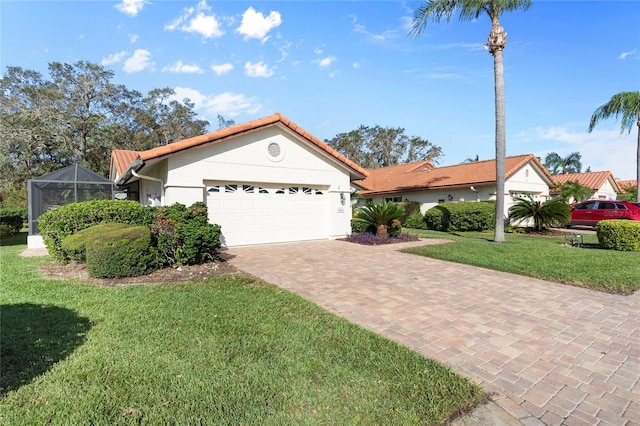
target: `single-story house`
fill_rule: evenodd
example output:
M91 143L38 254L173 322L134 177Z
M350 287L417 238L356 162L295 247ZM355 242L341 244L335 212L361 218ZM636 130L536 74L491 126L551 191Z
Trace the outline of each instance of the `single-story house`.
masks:
M350 234L351 206L351 181L364 179L367 174L365 170L277 112L270 116L144 151L114 150L111 157L110 177L121 190L121 198L135 199L144 205L170 205L178 202L188 206L196 202L207 202L209 222L221 225L223 244L227 246L247 245L305 240L339 238Z
M598 172L589 172L564 174L553 176L554 182L557 186L570 182L577 182L581 185L590 188L593 192L589 199L603 199L616 200L617 194L623 192L618 182L610 171L600 171Z
M637 180L633 179L635 180L618 180L616 181L621 190L621 192L628 192L624 189L627 188L637 188L638 184Z
M368 175L364 180L354 182L362 188L359 194L366 201L378 202L385 201L416 201L421 203L421 213L438 204L453 201L496 200L496 180L495 159L440 167L436 167L428 161L424 161L376 169L367 170ZM511 156L506 158L505 189L505 217L508 216L508 210L516 197L528 194L543 201L549 198L549 188L553 186L553 177L533 154Z

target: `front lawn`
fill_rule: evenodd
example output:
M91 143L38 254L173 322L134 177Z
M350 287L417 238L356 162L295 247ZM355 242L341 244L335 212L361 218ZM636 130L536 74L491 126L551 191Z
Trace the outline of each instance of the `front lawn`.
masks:
M502 244L490 242L494 233L460 233L452 234L432 231L412 230L404 230L426 238L452 239L453 243L412 248L404 250L409 253L534 277L556 282L582 286L610 293L630 294L640 288L640 252L624 252L597 248L597 237L593 235L584 235L585 246L581 248L564 246L564 236L546 236L511 234L506 234L506 242Z
M44 279L37 268L51 258L22 258L17 255L26 248L21 241L4 239L0 251L2 264L0 273L1 329L0 423L8 425L37 424L227 424L232 425L369 424L438 425L463 412L468 411L485 399L482 389L437 363L350 323L285 290L244 275L226 275L188 283L100 287L76 281Z

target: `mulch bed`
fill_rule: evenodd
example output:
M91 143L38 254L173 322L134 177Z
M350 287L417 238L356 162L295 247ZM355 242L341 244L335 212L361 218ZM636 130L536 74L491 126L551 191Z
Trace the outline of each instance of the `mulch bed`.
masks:
M147 275L134 277L112 278L94 278L89 276L86 264L74 263L63 265L55 261L50 262L39 268L46 277L56 279L75 279L88 283L101 286L121 286L135 284L179 283L188 281L201 279L228 274L239 273L236 268L224 260L218 260L199 265L191 265L172 268L166 268L155 271Z

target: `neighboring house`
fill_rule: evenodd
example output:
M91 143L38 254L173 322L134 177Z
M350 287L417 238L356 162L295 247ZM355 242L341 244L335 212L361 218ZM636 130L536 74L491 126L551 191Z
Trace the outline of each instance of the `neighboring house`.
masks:
M430 162L425 161L371 170L367 170L368 175L366 179L354 183L364 188L358 193L363 199L374 202L387 201L416 201L422 203L421 209L423 213L430 208L441 203L453 201L496 200L496 183L495 160L487 160L442 167L435 167ZM549 196L549 188L553 185L552 176L533 154L506 157L505 208L505 217L508 216L508 208L514 204L515 197L528 194L544 202Z
M170 205L178 202L188 206L198 201L208 203L209 222L221 225L224 246L232 246L344 237L350 233L351 207L350 197L352 181L365 178L367 172L283 116L277 113L267 117L141 152L113 150L111 161L111 178L121 189L123 198L135 199L145 205Z
M553 176L554 181L557 187L568 182L577 182L581 185L591 189L594 193L588 198L593 199L604 199L615 200L618 193L622 192L618 182L610 171L593 172L573 173ZM554 189L551 193L558 193L559 189ZM574 200L567 200L571 202Z
M637 184L637 180L618 180L616 181L622 193L626 192L624 188L637 188L638 182Z

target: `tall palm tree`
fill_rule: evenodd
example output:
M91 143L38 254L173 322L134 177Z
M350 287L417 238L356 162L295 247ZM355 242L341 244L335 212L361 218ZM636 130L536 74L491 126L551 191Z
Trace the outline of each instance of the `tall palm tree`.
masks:
M574 152L563 158L555 152L550 152L545 158L544 167L553 175L572 173L580 173L582 168L581 155L579 152Z
M475 157L471 157L464 160L463 163L469 163L478 162L479 160L479 155L477 154L476 153Z
M570 181L565 183L560 186L559 197L570 203L580 202L589 199L593 195L594 191L588 187L582 185L576 181Z
M640 182L640 91L622 92L615 95L605 104L600 106L593 114L590 120L589 129L590 133L597 123L609 117L613 116L617 119L621 114L621 134L626 130L630 133L634 123L638 126L637 158L636 170L637 178L637 182ZM636 190L636 201L640 203L640 184Z
M412 31L412 35L418 35L425 29L428 22L450 21L456 13L460 20L475 20L482 14L486 13L491 20L491 29L485 46L494 59L495 119L496 117L495 138L496 164L496 210L494 242L504 242L504 200L506 152L506 136L505 113L504 84L503 50L507 41L507 35L499 20L501 13L520 9L525 10L531 6L531 0L424 0L415 12Z

